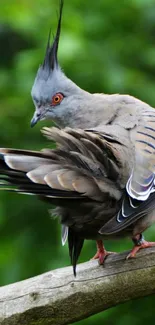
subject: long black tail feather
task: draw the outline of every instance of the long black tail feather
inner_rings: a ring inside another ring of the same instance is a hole
[[[73,272],[75,277],[76,275],[76,267],[79,255],[80,255],[84,242],[84,239],[81,237],[80,237],[78,233],[73,230],[74,229],[69,228],[68,235],[68,241],[69,251],[71,262],[73,266]]]

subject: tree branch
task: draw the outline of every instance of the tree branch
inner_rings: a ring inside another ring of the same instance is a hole
[[[78,265],[76,279],[73,275],[71,266],[49,272],[20,282],[5,286],[0,288],[0,325],[63,325],[72,323],[102,311],[125,301],[148,295],[155,293],[155,248],[151,248],[140,251],[136,258],[131,260],[125,260],[127,253],[119,254],[108,257],[103,267],[98,265],[97,261],[92,261]]]

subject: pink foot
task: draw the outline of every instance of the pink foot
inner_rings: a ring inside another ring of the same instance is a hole
[[[97,259],[99,260],[99,264],[101,265],[105,263],[104,262],[107,256],[111,254],[117,254],[114,252],[110,252],[105,250],[102,240],[98,240],[96,241],[97,243],[97,252],[92,259]]]
[[[143,240],[141,244],[139,245],[135,245],[131,251],[126,258],[126,259],[135,258],[138,251],[141,249],[155,246],[155,242],[148,242],[144,240]]]

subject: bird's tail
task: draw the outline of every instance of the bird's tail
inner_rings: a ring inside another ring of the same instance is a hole
[[[68,235],[68,241],[69,251],[71,262],[73,266],[73,271],[75,277],[76,275],[76,267],[78,258],[82,249],[84,243],[84,239],[77,234],[72,228],[69,228]]]

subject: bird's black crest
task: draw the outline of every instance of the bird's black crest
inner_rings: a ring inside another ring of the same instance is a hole
[[[43,69],[51,70],[55,70],[53,69],[58,66],[58,61],[57,56],[59,41],[61,29],[62,12],[63,8],[64,2],[63,0],[60,0],[60,4],[59,15],[57,29],[56,34],[53,41],[53,43],[50,47],[51,29],[50,30],[47,44],[45,56],[44,60],[43,65],[42,64]]]

